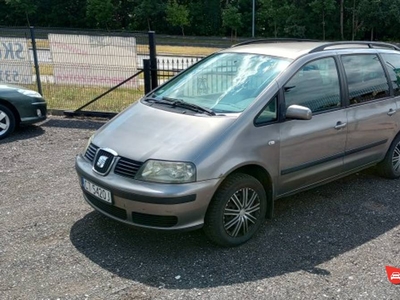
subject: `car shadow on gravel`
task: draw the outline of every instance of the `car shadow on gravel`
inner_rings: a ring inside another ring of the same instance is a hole
[[[69,128],[74,129],[74,128],[81,129],[92,129],[96,130],[98,129],[105,124],[107,120],[105,120],[101,119],[101,120],[85,118],[73,118],[75,119],[67,118],[50,118],[43,123],[42,122],[42,126],[47,127]]]
[[[330,276],[330,271],[322,269],[319,265],[372,240],[400,224],[400,203],[396,195],[400,182],[383,179],[376,176],[370,169],[313,190],[277,201],[274,219],[267,222],[259,234],[246,244],[236,248],[221,248],[209,243],[201,230],[187,233],[165,233],[135,229],[109,219],[96,212],[91,212],[74,224],[70,232],[70,239],[75,248],[92,261],[115,275],[151,286],[170,289],[180,289],[203,288],[229,285],[263,279],[301,270],[321,276]]]
[[[12,143],[18,140],[23,140],[32,139],[40,136],[44,134],[45,130],[40,126],[36,125],[22,125],[18,127],[17,127],[13,133],[9,136],[3,140],[0,140],[0,144]]]

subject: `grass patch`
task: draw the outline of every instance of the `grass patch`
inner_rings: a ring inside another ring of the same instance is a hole
[[[201,47],[173,46],[161,45],[157,45],[156,52],[157,50],[157,54],[172,55],[196,56],[206,56],[218,51],[222,49],[222,48]]]
[[[54,69],[53,64],[47,63],[40,63],[39,66],[39,70],[41,75],[53,75],[53,71]],[[33,66],[33,70],[32,71],[34,75],[35,73],[35,69]]]
[[[43,95],[46,100],[49,109],[74,110],[80,107],[108,90],[106,87],[98,87],[65,85],[46,84],[42,85]],[[131,88],[119,88],[111,92],[102,98],[86,107],[85,110],[89,110],[111,112],[119,112],[126,108],[126,107],[140,99],[144,95],[144,91],[141,87],[137,89]]]

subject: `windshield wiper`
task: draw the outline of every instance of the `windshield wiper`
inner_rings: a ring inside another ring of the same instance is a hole
[[[189,109],[193,111],[202,113],[206,113],[210,115],[215,116],[216,115],[214,111],[210,109],[194,104],[186,102],[180,99],[178,99],[167,97],[163,96],[165,97],[162,97],[162,100],[167,101],[174,107],[179,107]]]
[[[164,100],[148,97],[147,96],[144,100],[144,101],[152,103],[163,104],[172,105],[172,103],[173,102]]]

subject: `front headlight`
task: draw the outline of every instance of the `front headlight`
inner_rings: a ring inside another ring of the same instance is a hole
[[[20,93],[30,97],[38,98],[42,98],[42,95],[41,95],[37,92],[36,91],[21,89],[16,90]]]
[[[186,162],[175,162],[152,160],[148,160],[140,169],[134,179],[145,181],[164,183],[185,183],[194,182],[196,179],[196,169],[194,164]]]
[[[94,133],[88,140],[83,152],[83,155],[85,155],[91,143],[94,136]]]

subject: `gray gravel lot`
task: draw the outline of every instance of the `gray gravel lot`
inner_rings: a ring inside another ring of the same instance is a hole
[[[385,271],[386,264],[400,268],[400,180],[388,180],[377,177],[372,169],[344,178],[336,182],[277,202],[275,219],[268,221],[256,238],[241,247],[230,249],[220,248],[209,243],[201,231],[170,234],[135,229],[110,220],[94,211],[83,200],[74,168],[74,156],[82,151],[90,135],[103,124],[105,120],[87,119],[68,119],[51,115],[46,121],[38,125],[21,128],[6,140],[0,142],[0,299],[400,299],[400,285],[391,285]]]

